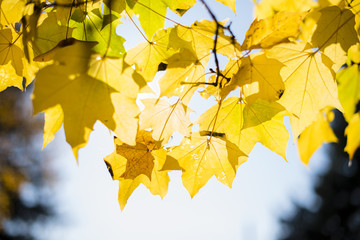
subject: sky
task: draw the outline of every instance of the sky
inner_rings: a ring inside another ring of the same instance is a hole
[[[319,151],[307,167],[300,162],[295,145],[289,139],[287,154],[287,161],[259,144],[257,144],[246,162],[239,167],[235,180],[231,189],[220,183],[213,177],[192,200],[181,182],[181,173],[175,172],[170,173],[171,180],[167,196],[163,199],[150,193],[144,186],[140,186],[131,196],[124,210],[121,212],[117,201],[118,181],[113,181],[104,163],[103,158],[114,151],[113,136],[101,123],[96,123],[87,146],[79,151],[79,166],[74,159],[70,146],[65,141],[63,129],[58,132],[54,141],[47,147],[55,159],[53,167],[60,180],[55,187],[53,197],[60,219],[46,227],[37,225],[36,231],[43,240],[114,239],[136,240],[145,239],[167,240],[172,239],[216,239],[239,240],[243,239],[262,240],[276,239],[280,231],[279,219],[288,215],[294,210],[294,201],[309,207],[316,201],[311,188],[317,174],[326,164],[326,160]],[[233,21],[232,28],[240,44],[253,18],[252,4],[250,0],[237,0],[237,16],[226,7],[214,1],[208,1],[220,20],[228,18]],[[125,47],[130,48],[143,41],[132,25],[128,22],[117,29],[127,40]],[[181,23],[190,24],[195,20],[211,19],[200,2],[185,15]],[[189,107],[197,112],[193,119],[211,106],[199,97],[192,101]],[[175,20],[180,19],[174,13],[167,16]],[[289,121],[285,118],[286,126],[289,127]]]

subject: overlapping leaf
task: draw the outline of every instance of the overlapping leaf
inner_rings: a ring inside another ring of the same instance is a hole
[[[121,209],[123,209],[128,199],[134,190],[142,183],[155,195],[159,195],[162,197],[166,196],[169,180],[168,173],[165,171],[160,171],[166,159],[166,151],[158,147],[159,142],[157,142],[151,137],[151,133],[146,131],[140,131],[136,139],[136,145],[134,146],[127,145],[116,138],[115,141],[116,150],[104,159],[114,180],[119,180],[119,193],[118,198]]]
[[[305,12],[310,10],[317,5],[316,1],[310,0],[296,0],[298,1],[290,0],[265,0],[259,1],[257,0],[255,11],[255,15],[256,17],[261,19],[273,16],[274,15],[279,12],[283,11],[294,12]]]
[[[358,37],[354,27],[355,25],[355,16],[351,11],[347,9],[343,9],[343,10],[336,6],[331,6],[320,10],[321,16],[317,23],[316,29],[312,37],[312,44],[316,46],[328,56],[334,63],[333,69],[336,71],[345,63],[346,59],[346,54],[350,46],[358,42]]]
[[[360,146],[360,132],[359,134],[360,126],[360,113],[358,113],[354,115],[350,121],[349,124],[345,130],[345,134],[347,135],[347,143],[345,149],[346,153],[347,151],[351,160],[352,160],[356,151]]]
[[[330,127],[330,123],[333,119],[333,114],[330,109],[326,109],[319,113],[316,120],[301,133],[297,141],[297,144],[301,161],[305,164],[308,164],[313,153],[324,143],[337,142],[337,138]]]
[[[332,63],[330,59],[318,52],[314,52],[310,47],[300,43],[289,43],[276,46],[266,52],[267,56],[276,59],[286,66],[282,68],[280,73],[284,81],[285,86],[285,90],[279,101],[286,109],[294,115],[291,119],[291,123],[294,139],[308,126],[315,120],[317,115],[320,110],[328,106],[342,109],[338,99],[338,95],[336,82],[334,78],[334,73],[331,69]]]
[[[26,1],[24,0],[1,0],[0,3],[1,8],[0,17],[0,23],[2,28],[6,27],[10,27],[14,28],[15,27],[15,23],[20,22],[23,15],[23,13],[25,9]]]
[[[191,197],[192,197],[198,192],[200,188],[204,186],[213,175],[215,175],[219,181],[228,186],[231,187],[235,176],[237,167],[242,163],[247,160],[247,156],[235,145],[225,140],[214,137],[210,139],[206,136],[201,136],[197,133],[194,133],[190,138],[186,138],[180,146],[176,147],[169,153],[169,157],[175,158],[183,170],[182,178],[183,184],[188,191]]]
[[[69,27],[59,25],[57,21],[56,13],[45,13],[41,22],[36,31],[37,35],[33,44],[34,56],[36,57],[49,51],[55,47],[62,40],[66,39],[66,34],[72,35],[71,34],[72,29],[67,28]]]
[[[166,60],[168,62],[166,74],[159,80],[159,84],[161,92],[160,95],[169,97],[173,96],[177,96],[185,103],[183,104],[188,104],[191,98],[199,83],[205,83],[205,66],[203,66],[197,57],[190,51],[185,49]],[[208,60],[209,56],[205,59]]]
[[[121,82],[117,81],[113,78],[105,79],[101,73],[107,74],[106,70],[101,71],[100,67],[94,66],[94,72],[87,73],[90,56],[90,49],[95,43],[77,41],[69,38],[67,46],[59,48],[55,54],[53,64],[41,69],[37,75],[37,84],[34,93],[34,97],[33,101],[35,113],[43,111],[60,104],[64,114],[64,127],[67,140],[73,148],[74,155],[77,156],[78,149],[86,145],[90,133],[95,122],[99,120],[105,124],[109,129],[114,130],[123,139],[130,144],[134,143],[135,139],[137,124],[135,117],[138,113],[137,107],[135,103],[135,98],[128,97],[128,94],[137,90],[125,91],[121,88]],[[124,71],[123,66],[118,61],[114,68],[121,68],[120,74]],[[123,129],[128,130],[123,134],[121,134]],[[93,62],[94,65],[98,64]]]
[[[282,78],[280,75],[280,71],[284,64],[275,59],[267,58],[265,54],[251,54],[250,56],[242,59],[241,63],[241,67],[238,73],[234,76],[239,86],[243,86],[241,90],[245,97],[247,102],[250,103],[254,102],[256,99],[260,98],[269,101],[274,101],[280,99],[285,89],[284,83]]]
[[[139,20],[142,27],[148,39],[151,39],[156,31],[164,27],[167,7],[168,7],[181,15],[187,11],[191,7],[195,4],[196,0],[175,0],[177,1],[169,0],[160,0],[156,1],[148,0],[127,0],[128,4],[132,7],[134,12],[139,15]]]
[[[280,12],[269,18],[258,20],[256,18],[249,28],[245,35],[245,39],[242,45],[242,50],[250,50],[256,48],[267,48],[279,43],[288,41],[289,38],[296,38],[299,32],[300,23],[303,18],[305,14],[304,13],[284,12]]]
[[[174,104],[170,104],[167,100],[163,99],[158,100],[154,99],[144,99],[143,102],[145,106],[145,110],[141,112],[139,126],[140,124],[140,129],[146,129],[151,128],[153,131],[152,135],[154,139],[159,140],[157,141],[163,140],[164,143],[167,143],[173,133],[176,131],[185,136],[189,136],[191,129],[191,124],[189,116],[192,111],[189,109],[179,101]]]
[[[347,67],[342,69],[338,72],[336,77],[338,82],[339,99],[344,109],[344,115],[345,119],[349,122],[352,118],[356,110],[356,106],[360,99],[360,74],[359,69],[360,59],[358,55],[359,53],[359,45],[355,45],[349,49],[349,58],[347,62]]]
[[[235,0],[216,0],[219,2],[227,6],[235,13],[236,13],[236,9]]]
[[[97,41],[98,43],[93,50],[103,55],[114,57],[120,57],[125,51],[123,44],[126,40],[120,36],[116,32],[116,26],[121,24],[120,20],[114,15],[110,13],[107,15],[103,15],[100,8],[96,8],[87,14],[85,18],[81,22],[82,14],[81,10],[76,10],[72,16],[73,21],[69,24],[74,29],[71,36],[79,40],[88,41]]]
[[[151,40],[141,43],[134,48],[130,49],[127,53],[125,60],[131,65],[135,64],[136,70],[148,81],[152,81],[158,69],[159,64],[166,61],[169,57],[173,55],[178,50],[169,47],[169,35],[171,31],[171,27],[170,29],[165,29],[157,32]]]
[[[11,28],[8,28],[0,30],[0,72],[1,76],[0,85],[0,92],[10,86],[14,86],[20,88],[18,89],[23,89],[23,76],[26,79],[25,86],[28,86],[32,81],[34,77],[34,73],[38,67],[33,66],[26,60],[21,43],[21,33],[17,32]]]
[[[217,134],[222,134],[231,142],[237,145],[244,153],[249,154],[257,142],[259,142],[273,151],[279,154],[285,159],[286,157],[286,150],[289,134],[284,126],[283,119],[287,113],[281,105],[275,102],[272,103],[259,99],[252,104],[244,104],[238,97],[230,97],[219,106],[215,105],[203,114],[200,117],[195,123],[200,125],[199,127],[200,131],[207,131],[209,136],[214,132]]]

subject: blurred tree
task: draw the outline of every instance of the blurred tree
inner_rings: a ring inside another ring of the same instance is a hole
[[[53,177],[50,173],[49,161],[45,161],[43,152],[40,155],[43,120],[32,117],[32,112],[29,99],[29,94],[25,94],[14,88],[10,88],[0,94],[0,240],[28,240],[35,239],[34,232],[34,228],[35,224],[41,224],[54,215],[48,198],[50,185],[53,181]]]
[[[287,240],[327,239],[336,240],[356,240],[360,239],[360,169],[359,162],[360,158],[359,149],[357,151],[350,167],[348,166],[349,160],[349,155],[343,151],[346,144],[346,139],[344,136],[344,131],[346,123],[342,115],[337,112],[335,120],[332,125],[333,129],[339,140],[339,143],[332,143],[328,148],[327,153],[329,157],[329,169],[324,175],[320,176],[315,191],[320,200],[318,206],[313,209],[308,209],[298,205],[295,214],[288,219],[282,219],[283,230],[280,239]]]

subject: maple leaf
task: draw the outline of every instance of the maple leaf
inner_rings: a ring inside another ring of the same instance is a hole
[[[128,199],[134,190],[142,183],[155,195],[159,195],[162,197],[166,196],[169,180],[168,173],[161,170],[166,158],[166,151],[158,146],[160,142],[155,141],[151,136],[151,132],[145,131],[139,131],[136,140],[136,146],[131,146],[126,144],[115,138],[114,143],[115,141],[116,150],[104,159],[114,180],[119,180],[119,195],[118,199],[120,204],[121,209],[123,209]]]
[[[320,10],[321,16],[317,22],[316,29],[313,34],[311,40],[313,45],[318,47],[322,51],[335,63],[333,67],[336,72],[345,62],[346,60],[346,54],[350,46],[358,42],[358,37],[354,27],[355,25],[355,19],[354,15],[351,11],[347,9],[343,9],[343,10],[336,6],[330,6]]]
[[[316,150],[324,143],[337,142],[337,138],[333,132],[330,126],[330,122],[333,120],[334,116],[333,112],[329,109],[325,109],[319,113],[316,120],[301,133],[297,141],[297,144],[299,151],[300,158],[303,163],[307,165],[311,157]]]
[[[172,48],[170,49],[168,45],[169,43],[169,35],[171,31],[171,28],[158,31],[151,40],[141,43],[127,52],[125,60],[131,65],[135,64],[136,70],[148,81],[152,81],[158,69],[159,63],[163,62],[177,51]]]
[[[25,86],[27,86],[31,83],[34,78],[34,73],[38,67],[32,65],[26,60],[21,43],[21,34],[10,28],[0,30],[0,71],[2,78],[0,82],[0,92],[10,86],[14,86],[20,89],[23,89],[23,76],[26,79]]]
[[[309,46],[302,43],[286,43],[275,46],[271,49],[266,51],[267,56],[275,59],[286,65],[282,68],[280,73],[283,79],[285,86],[285,90],[282,97],[277,101],[282,105],[295,116],[290,117],[294,141],[300,133],[315,120],[317,115],[320,110],[328,106],[334,107],[342,110],[338,97],[336,81],[334,79],[334,73],[331,69],[331,60],[325,56],[318,52],[314,52]]]
[[[349,154],[350,161],[351,160],[352,160],[357,149],[359,148],[360,144],[360,136],[359,132],[360,126],[360,113],[356,113],[352,118],[349,123],[345,130],[345,135],[347,135],[347,143],[344,150]]]
[[[45,13],[43,14],[36,31],[36,37],[33,43],[34,56],[36,57],[47,52],[56,47],[57,44],[62,40],[66,38],[67,33],[71,34],[72,29],[67,28],[69,27],[58,25],[57,20],[56,13]]]
[[[181,15],[183,14],[191,7],[195,4],[196,0],[162,0],[153,1],[149,0],[127,0],[127,2],[134,12],[139,15],[139,20],[142,28],[143,28],[146,35],[148,39],[151,39],[156,31],[162,28],[164,28],[166,12],[167,8],[168,7]]]
[[[236,11],[235,0],[216,0],[219,2],[227,6],[236,14]]]
[[[180,146],[174,148],[169,154],[168,158],[172,157],[176,159],[183,170],[182,176],[183,184],[188,191],[191,197],[192,197],[198,192],[200,188],[204,186],[211,177],[215,175],[219,181],[228,186],[231,187],[235,176],[237,167],[247,160],[247,156],[242,152],[241,152],[237,146],[225,140],[213,137],[209,139],[207,136],[200,136],[199,133],[194,133],[190,138],[186,138]]]
[[[259,142],[273,151],[277,153],[286,159],[286,150],[289,134],[284,126],[283,119],[287,113],[281,105],[275,102],[272,103],[259,99],[252,104],[244,104],[241,99],[237,97],[231,97],[220,103],[220,108],[217,104],[204,113],[196,120],[194,124],[199,124],[200,131],[204,130],[212,132],[217,132],[224,133],[226,139],[238,146],[240,150],[247,154],[249,154],[257,142]]]
[[[247,104],[244,109],[243,118],[244,116],[244,121],[242,131],[243,135],[247,137],[249,141],[259,142],[281,156],[286,160],[286,155],[287,143],[289,138],[289,134],[284,125],[284,116],[288,115],[287,111],[279,104],[275,102],[270,102],[260,99],[251,104]]]
[[[106,56],[113,57],[120,57],[125,51],[123,44],[126,40],[120,36],[116,34],[116,26],[121,23],[119,19],[113,14],[103,15],[100,8],[96,8],[89,12],[86,16],[83,21],[80,21],[82,11],[77,9],[72,16],[72,20],[69,25],[74,29],[71,36],[79,40],[88,41],[97,41],[98,43],[93,49],[94,51]]]
[[[192,52],[187,49],[183,49],[180,53],[175,54],[165,61],[168,62],[166,74],[159,80],[160,92],[160,96],[165,96],[169,97],[174,96],[178,96],[185,105],[188,104],[193,94],[197,87],[197,83],[201,82],[204,83],[205,81],[205,67],[201,63],[201,62]],[[210,59],[207,56],[206,60]]]
[[[287,42],[289,38],[296,38],[299,32],[300,24],[305,14],[304,13],[290,12],[280,12],[269,18],[259,20],[255,19],[247,31],[245,35],[245,39],[242,45],[242,50],[250,50],[256,48],[267,48],[282,42]]]
[[[33,101],[35,113],[44,111],[58,104],[60,104],[64,114],[64,127],[67,140],[72,147],[76,158],[78,149],[86,145],[91,131],[95,122],[99,120],[112,130],[116,131],[118,127],[117,120],[119,115],[117,107],[126,112],[133,113],[137,108],[135,103],[135,99],[130,99],[120,93],[112,86],[87,74],[89,58],[90,58],[90,48],[95,44],[90,42],[83,42],[70,39],[67,46],[59,48],[54,57],[54,63],[40,70],[37,75],[37,84],[34,91]],[[126,121],[132,128],[128,131],[126,135],[119,135],[125,138],[132,145],[135,141],[135,133],[133,128],[137,125],[135,116],[132,116],[133,122]],[[134,134],[129,134],[132,130]]]
[[[103,0],[103,2],[107,7],[113,11],[117,12],[118,13],[122,13],[126,8],[126,0]]]
[[[261,19],[273,16],[274,15],[279,12],[283,11],[292,12],[304,12],[308,11],[317,5],[316,1],[310,0],[296,0],[298,1],[290,0],[263,0],[258,3],[259,1],[260,0],[256,0],[255,11],[255,15],[256,17]]]
[[[211,136],[211,132],[223,133],[225,135],[226,139],[235,144],[246,154],[250,153],[254,145],[249,145],[249,142],[243,141],[243,136],[241,131],[243,126],[243,114],[244,104],[239,97],[229,97],[229,98],[212,107],[202,114],[193,124],[199,124],[199,131],[209,131]]]
[[[44,131],[43,138],[43,147],[41,148],[45,148],[54,138],[55,134],[61,127],[64,120],[64,114],[62,109],[60,105],[58,104],[44,111],[45,115]]]
[[[208,60],[207,58],[210,54],[210,50],[214,48],[214,37],[216,32],[217,26],[216,22],[207,20],[195,21],[190,27],[188,27],[181,25],[173,28],[171,36],[168,40],[172,43],[171,45],[176,48],[183,49],[185,48],[193,52],[196,57],[200,60],[202,64],[206,65]],[[230,37],[224,34],[224,29],[221,27],[218,31],[217,47],[216,48],[217,53],[222,54],[230,58],[241,55],[241,46]],[[218,23],[222,26],[224,25],[226,21]]]
[[[99,8],[101,7],[99,1],[97,0],[92,1],[74,0],[56,0],[56,5],[55,3],[54,8],[58,21],[62,24],[60,25],[64,25],[68,26],[69,20],[71,18],[75,11],[77,11],[77,16],[76,16],[79,21],[83,21],[85,18],[88,12],[90,12],[94,9]]]
[[[139,124],[141,129],[145,129],[149,128],[153,129],[152,135],[154,139],[159,140],[163,140],[164,143],[167,143],[173,133],[176,131],[185,136],[189,136],[191,129],[191,122],[189,116],[192,111],[189,109],[179,101],[174,104],[170,104],[167,100],[163,99],[155,100],[157,99],[145,99],[141,101],[145,104],[145,110],[141,112]]]
[[[15,24],[16,22],[20,22],[23,15],[23,13],[25,9],[26,1],[24,0],[4,0],[0,1],[1,10],[0,15],[0,23],[4,29],[4,27],[9,27],[11,26],[14,30],[15,28]]]
[[[148,89],[145,80],[137,73],[121,58],[114,58],[106,57],[104,58],[98,55],[92,55],[90,63],[88,73],[90,76],[104,83],[112,89],[116,89],[116,92],[112,93],[110,97],[115,109],[113,117],[115,122],[115,126],[109,123],[103,123],[115,132],[118,137],[124,142],[130,144],[134,144],[134,140],[137,132],[138,124],[137,116],[140,114],[139,109],[136,103],[137,94],[142,90],[147,91]]]
[[[356,105],[360,99],[360,79],[359,66],[360,60],[358,55],[360,51],[359,50],[359,45],[355,45],[349,49],[349,56],[348,63],[347,67],[342,69],[337,73],[336,78],[338,82],[339,99],[341,103],[344,110],[343,114],[344,114],[345,119],[349,122],[352,118],[356,110]]]
[[[280,75],[280,71],[284,64],[275,59],[267,58],[265,54],[262,53],[258,54],[253,54],[241,60],[241,66],[239,71],[234,77],[234,81],[236,81],[241,88],[241,91],[244,95],[247,103],[251,103],[255,101],[260,98],[269,101],[274,101],[280,99],[285,89],[284,83]]]

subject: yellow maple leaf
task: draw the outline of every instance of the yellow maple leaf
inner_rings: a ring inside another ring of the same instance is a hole
[[[327,108],[319,113],[316,120],[301,133],[297,141],[297,144],[299,151],[300,158],[303,163],[307,165],[311,157],[316,150],[324,143],[337,142],[337,138],[333,132],[329,124],[333,119],[334,115],[331,109]]]
[[[143,89],[148,89],[145,80],[136,72],[121,58],[114,58],[106,57],[104,58],[98,55],[92,55],[88,72],[90,76],[104,83],[117,92],[112,93],[110,97],[115,109],[113,117],[115,125],[108,122],[104,123],[107,126],[114,131],[119,139],[129,144],[135,144],[134,140],[137,132],[138,124],[137,116],[139,115],[140,111],[136,103],[137,94]]]
[[[280,12],[269,18],[259,20],[255,19],[247,31],[245,35],[245,39],[242,45],[242,50],[250,50],[256,48],[267,48],[279,43],[283,42],[287,42],[289,38],[296,38],[299,32],[300,24],[303,18],[306,13],[296,12]]]
[[[275,102],[270,102],[259,99],[251,104],[245,104],[242,100],[237,97],[230,97],[218,105],[214,106],[201,115],[195,122],[194,124],[199,124],[200,131],[207,131],[209,136],[213,132],[216,134],[223,134],[226,139],[238,146],[240,150],[247,154],[251,152],[256,143],[259,142],[281,156],[286,160],[286,151],[289,135],[284,125],[283,121],[284,117],[287,113],[281,105]]]
[[[187,49],[183,49],[180,53],[175,54],[167,60],[168,64],[166,74],[159,80],[160,92],[160,96],[165,96],[169,97],[174,96],[178,96],[185,105],[188,104],[194,92],[197,88],[199,83],[205,83],[205,67],[201,63],[197,57],[192,52]],[[207,56],[206,60],[210,59]]]
[[[360,144],[360,132],[359,134],[360,126],[360,113],[358,113],[354,115],[345,130],[345,135],[347,135],[347,143],[345,149],[345,151],[349,154],[350,160],[352,160],[357,149],[359,148]]]
[[[267,58],[265,54],[261,53],[259,54],[252,54],[247,57],[242,59],[241,63],[241,67],[238,73],[234,77],[239,86],[242,86],[241,91],[244,95],[247,103],[251,103],[255,101],[259,98],[269,101],[274,101],[280,99],[285,89],[284,83],[280,75],[280,71],[284,64],[275,59]]]
[[[258,0],[256,1],[255,10],[255,16],[260,19],[270,17],[281,11],[296,12],[303,12],[308,11],[317,5],[317,2],[312,0],[296,0],[298,1],[290,0],[263,0],[258,3],[256,3],[260,1]]]
[[[90,57],[90,50],[94,43],[78,41],[73,39],[68,39],[62,48],[59,46],[54,56],[54,62],[40,70],[37,75],[37,83],[35,87],[33,98],[34,110],[35,114],[60,104],[64,114],[64,127],[67,140],[73,148],[73,152],[76,158],[78,149],[86,145],[91,131],[95,122],[99,120],[110,129],[119,133],[119,118],[123,119],[130,115],[130,117],[129,121],[125,121],[126,127],[131,129],[121,136],[130,144],[134,145],[137,125],[137,119],[135,118],[138,113],[137,106],[134,99],[130,98],[119,91],[120,88],[114,84],[110,84],[102,79],[97,79],[87,73]],[[128,134],[134,131],[134,134]],[[135,116],[131,115],[136,112]]]
[[[55,135],[55,134],[61,127],[64,120],[64,114],[62,109],[60,105],[55,105],[55,106],[48,109],[44,111],[45,115],[44,131],[43,138],[43,148],[44,148],[54,139]]]
[[[219,2],[227,6],[236,14],[236,9],[235,0],[216,0]]]
[[[137,72],[138,72],[148,81],[152,81],[158,69],[159,64],[162,62],[166,63],[166,59],[168,58],[176,52],[173,48],[168,48],[169,40],[169,35],[171,31],[171,28],[158,31],[151,40],[141,43],[127,52],[125,60],[131,65],[135,64]]]
[[[187,49],[193,52],[196,57],[200,60],[203,65],[207,65],[208,57],[211,53],[210,51],[214,46],[214,38],[217,27],[216,23],[213,21],[205,20],[199,21],[201,22],[196,21],[189,27],[184,26],[182,25],[174,27],[170,38],[171,44],[174,48],[183,49]],[[220,27],[218,31],[217,48],[216,46],[217,53],[222,54],[230,58],[241,55],[240,45],[236,42],[230,37],[224,34],[224,29]],[[225,23],[225,21],[218,23],[223,26]]]
[[[270,102],[260,99],[251,104],[248,104],[245,106],[243,115],[244,121],[242,131],[243,136],[245,136],[248,140],[242,139],[245,141],[253,141],[254,143],[259,142],[274,152],[286,159],[286,152],[289,134],[284,125],[284,116],[288,115],[288,113],[281,105],[276,102]]]
[[[36,29],[36,37],[33,43],[32,42],[34,53],[35,58],[40,55],[45,53],[56,47],[57,44],[62,40],[66,38],[66,34],[71,35],[72,30],[68,27],[59,25],[57,21],[56,14],[54,11],[49,13],[43,13],[39,20],[38,26]]]
[[[285,65],[280,72],[285,85],[285,90],[282,97],[277,101],[295,116],[290,117],[294,140],[295,141],[299,134],[316,119],[318,112],[325,107],[330,106],[342,110],[338,97],[337,85],[334,79],[335,74],[331,69],[332,63],[330,59],[316,51],[314,52],[309,46],[302,43],[284,43],[276,46],[266,51],[267,56],[275,59],[281,62]]]
[[[356,105],[360,99],[360,78],[359,65],[360,61],[359,52],[360,54],[359,47],[358,43],[349,49],[349,57],[347,67],[342,69],[337,73],[336,78],[338,82],[339,99],[341,103],[344,110],[343,114],[345,118],[349,123],[355,113]]]
[[[141,101],[145,104],[145,110],[142,111],[139,117],[139,121],[140,129],[144,129],[151,128],[153,132],[152,134],[153,138],[159,141],[162,140],[164,144],[167,143],[173,133],[176,131],[185,136],[189,136],[191,129],[191,122],[189,116],[192,111],[179,101],[174,104],[170,104],[167,100],[163,99],[145,99]]]
[[[200,136],[199,133],[195,133],[189,138],[185,138],[183,142],[180,146],[174,148],[169,154],[169,158],[171,157],[176,159],[183,170],[182,176],[183,184],[188,191],[191,197],[192,197],[198,192],[200,188],[204,186],[213,175],[215,175],[219,181],[228,186],[231,187],[235,176],[237,167],[247,160],[247,156],[242,152],[241,152],[237,146],[227,141],[213,137],[209,139],[208,136]]]
[[[320,10],[321,16],[317,22],[316,27],[311,39],[313,46],[317,47],[327,55],[334,63],[333,69],[336,71],[345,63],[346,59],[346,54],[350,46],[351,46],[359,41],[357,34],[354,27],[355,25],[355,16],[350,10],[346,9],[341,9],[336,6],[330,6]]]
[[[165,19],[167,8],[168,7],[181,15],[187,11],[191,7],[195,4],[196,0],[163,0],[159,1],[145,0],[128,0],[127,2],[136,14],[138,14],[140,23],[148,39],[151,39],[156,31],[164,27],[165,23]]]
[[[0,1],[1,6],[0,19],[0,23],[3,27],[6,26],[10,27],[11,26],[14,30],[15,24],[16,22],[20,22],[24,12],[27,1],[23,0],[4,0]]]
[[[2,77],[0,81],[0,92],[10,86],[14,86],[22,90],[23,88],[23,77],[26,79],[25,86],[27,86],[33,81],[34,77],[34,73],[38,67],[32,65],[26,60],[22,45],[22,35],[11,28],[8,28],[0,30],[0,72]]]
[[[241,131],[243,126],[243,110],[245,106],[242,100],[238,97],[229,97],[228,99],[219,102],[219,104],[215,105],[202,114],[193,124],[199,124],[199,128],[200,132],[204,131],[210,135],[214,133],[224,135],[226,139],[238,146],[240,150],[249,155],[255,143],[247,141],[243,141],[244,137]]]
[[[145,131],[139,131],[136,140],[136,146],[131,146],[123,143],[119,139],[115,138],[115,142],[116,150],[105,158],[105,161],[114,180],[119,180],[119,191],[118,198],[121,209],[124,208],[128,199],[134,190],[142,183],[155,195],[160,195],[162,198],[166,195],[168,186],[169,179],[167,171],[161,171],[161,169],[164,164],[166,157],[166,151],[158,146],[160,143],[151,138],[151,132]]]

